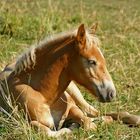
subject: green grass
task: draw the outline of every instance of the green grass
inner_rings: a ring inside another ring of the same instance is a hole
[[[130,112],[134,114],[140,114],[140,7],[139,9],[140,1],[138,0],[74,0],[31,0],[24,0],[20,1],[16,0],[1,0],[0,3],[0,70],[8,63],[11,63],[15,58],[32,44],[42,39],[47,35],[75,28],[82,23],[86,23],[86,26],[91,26],[95,22],[99,22],[99,27],[97,33],[102,43],[102,50],[107,61],[108,69],[110,72],[114,81],[117,91],[117,101],[107,104],[101,104],[87,94],[87,91],[83,90],[82,91],[86,99],[98,109],[101,113],[121,110]],[[76,131],[74,135],[69,139],[91,139],[100,140],[98,139],[107,140],[140,140],[140,128],[130,128],[115,121],[112,125],[106,126],[99,125],[97,132],[88,132],[81,129]],[[13,120],[0,113],[0,139],[3,140],[20,140],[18,139],[39,140],[46,139],[46,135],[42,132],[37,133],[37,132],[31,129],[27,122],[23,119],[22,115],[17,114],[15,111]]]

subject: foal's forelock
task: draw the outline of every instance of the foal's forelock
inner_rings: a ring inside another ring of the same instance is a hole
[[[38,49],[43,51],[45,50],[46,52],[46,47],[47,47],[49,51],[50,47],[52,49],[55,47],[62,47],[69,44],[66,44],[70,42],[75,40],[72,38],[75,37],[77,33],[77,30],[73,30],[75,31],[66,32],[57,34],[53,36],[49,37],[43,41],[42,41],[38,44],[31,47],[31,49],[30,49],[26,52],[20,56],[16,63],[14,71],[15,74],[20,74],[21,71],[26,71],[28,69],[33,70],[35,65],[36,65],[36,57],[37,59],[36,54]],[[94,43],[94,46],[100,46],[100,41],[97,36],[90,34],[90,32],[86,31],[86,39],[88,43],[88,44],[93,43]],[[91,47],[93,45],[87,45],[87,47]],[[58,46],[56,45],[59,44]],[[65,42],[66,40],[66,43]]]

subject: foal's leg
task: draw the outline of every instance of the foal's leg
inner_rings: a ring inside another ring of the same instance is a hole
[[[69,85],[66,90],[68,93],[73,99],[78,106],[85,112],[90,115],[94,116],[98,116],[99,114],[99,113],[94,107],[87,103],[85,99],[83,97],[79,89],[73,81],[72,81]]]
[[[94,120],[92,118],[85,116],[83,112],[75,105],[73,105],[70,110],[69,113],[68,118],[69,118],[79,123],[80,125],[81,123],[84,127],[84,129],[89,130],[96,130],[97,127],[95,123],[91,122]]]
[[[50,129],[56,128],[55,127],[55,122],[51,111],[51,107],[46,103],[46,99],[40,92],[36,91],[31,87],[30,86],[21,84],[22,85],[17,85],[15,89],[13,89],[13,92],[17,91],[16,92],[15,99],[17,99],[16,95],[20,95],[20,99],[19,97],[18,102],[24,107],[26,113],[27,112],[28,114],[32,125],[37,127],[45,131],[47,135],[53,137],[57,137],[64,134],[64,133],[68,133],[67,134],[71,132],[71,130],[66,128],[62,129],[59,131],[54,131]],[[60,111],[57,109],[56,107],[56,111]]]
[[[71,130],[67,128],[63,128],[57,131],[53,131],[48,127],[45,125],[44,125],[41,123],[37,121],[31,121],[31,125],[35,127],[39,128],[44,131],[45,131],[49,138],[50,137],[58,137],[65,134],[70,134],[71,132]]]

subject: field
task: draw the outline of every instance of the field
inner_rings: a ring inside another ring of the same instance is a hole
[[[102,43],[101,47],[107,62],[108,69],[114,81],[117,91],[117,98],[115,102],[104,104],[100,103],[90,96],[85,89],[81,88],[81,90],[85,98],[102,113],[114,111],[127,111],[134,114],[140,114],[140,7],[140,0],[66,0],[21,0],[0,0],[0,70],[2,70],[5,65],[13,61],[25,50],[37,41],[42,40],[45,36],[59,32],[75,28],[82,23],[89,27],[96,22],[100,23],[97,32],[97,34]],[[88,140],[92,139],[97,140],[140,140],[140,128],[131,128],[118,122],[114,122],[112,125],[106,125],[98,124],[98,128],[96,132],[90,131],[91,132],[84,131],[81,127],[79,130],[75,130],[74,134],[70,138],[66,137],[65,139],[84,140]],[[15,111],[11,118],[4,114],[0,113],[0,140],[44,140],[48,137],[42,132],[37,132],[30,128],[30,127],[22,115],[21,115]]]

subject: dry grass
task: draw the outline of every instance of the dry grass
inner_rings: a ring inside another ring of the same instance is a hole
[[[130,112],[136,114],[140,114],[140,44],[140,7],[139,9],[140,1],[138,0],[99,0],[88,0],[84,1],[72,0],[39,0],[24,0],[20,1],[16,0],[1,0],[0,3],[0,69],[2,69],[5,65],[13,60],[24,50],[31,44],[42,39],[45,36],[77,27],[81,23],[85,23],[88,27],[94,22],[99,22],[99,28],[97,33],[102,43],[102,49],[106,58],[109,70],[112,76],[117,89],[118,96],[116,101],[109,104],[103,104],[99,103],[88,95],[85,90],[82,90],[86,99],[102,112],[106,112],[121,110]],[[32,130],[25,119],[23,119],[23,115],[16,111],[12,114],[12,118],[0,113],[0,139],[4,140],[33,139],[39,140],[46,139],[46,135],[42,132],[35,133],[37,131]],[[71,139],[93,139],[100,140],[98,139],[109,140],[140,140],[140,128],[130,128],[115,121],[111,126],[105,126],[99,125],[97,132],[85,132],[83,129],[77,130]]]

